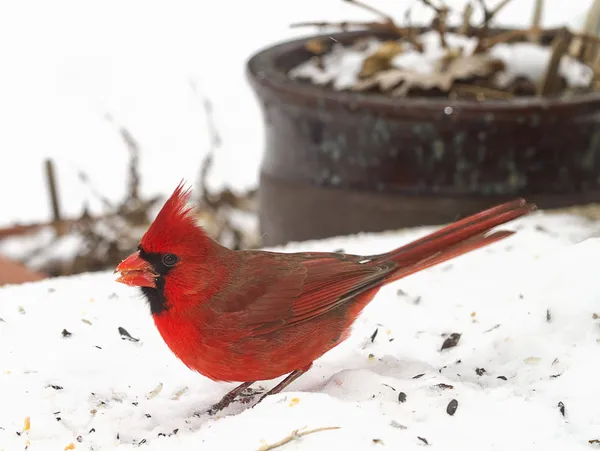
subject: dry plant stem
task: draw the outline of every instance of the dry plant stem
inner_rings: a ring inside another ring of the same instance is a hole
[[[430,8],[433,9],[439,15],[443,8],[444,10],[444,6],[439,7],[433,4],[434,3],[430,0],[421,0],[421,1],[425,6]]]
[[[344,0],[345,2],[354,4],[354,5],[381,17],[385,21],[390,23],[394,23],[393,18],[389,15],[374,7],[362,1],[358,0]]]
[[[218,208],[217,204],[212,198],[209,191],[207,181],[208,175],[212,166],[215,152],[221,145],[222,141],[213,118],[213,109],[212,104],[209,99],[203,97],[202,103],[205,113],[208,131],[209,131],[209,149],[201,165],[200,182],[199,181],[200,186],[201,198],[204,203],[212,208]]]
[[[399,27],[394,23],[382,22],[345,21],[336,23],[328,22],[302,22],[294,23],[289,26],[292,28],[307,27],[316,27],[321,29],[327,27],[332,27],[341,29],[343,31],[347,31],[349,27],[356,27],[365,28],[374,32],[388,32],[396,34],[400,38],[406,39],[417,51],[421,52],[425,51],[423,45],[414,37],[415,31],[413,27]]]
[[[591,4],[586,15],[586,20],[581,30],[582,35],[598,38],[598,29],[600,26],[600,0],[595,0]],[[583,39],[580,39],[578,35],[575,35],[576,39],[573,40],[569,50],[569,54],[579,59],[580,61],[589,63],[593,61],[593,57],[592,52],[596,52],[597,48],[589,49],[590,42]]]
[[[478,30],[478,43],[474,53],[482,53],[487,49],[485,45],[486,40],[489,33],[489,26],[491,22],[494,18],[511,0],[502,0],[493,10],[489,10],[486,5],[484,0],[478,0],[483,10],[484,16],[483,22]]]
[[[486,39],[484,44],[487,51],[488,50],[498,44],[512,42],[529,36],[531,32],[529,29],[516,29],[507,31]],[[574,38],[579,38],[585,41],[589,41],[595,45],[600,45],[600,37],[570,31]],[[561,27],[562,28],[552,28],[540,30],[540,38],[560,32],[565,28]]]
[[[431,28],[435,30],[439,35],[440,42],[440,46],[445,49],[448,49],[448,45],[446,39],[445,33],[447,28],[447,23],[446,25],[449,10],[446,8],[440,8],[437,12],[437,16],[433,20],[431,24]]]
[[[414,46],[416,42],[419,46],[418,39],[418,30],[414,27],[412,23],[412,7],[406,10],[404,18],[408,28],[407,29],[408,31],[406,35],[406,40]]]
[[[290,24],[290,28],[311,27],[323,28],[328,27],[340,28],[345,31],[350,27],[362,27],[372,29],[378,29],[384,31],[396,31],[395,25],[386,22],[364,21],[354,21],[332,22],[328,22],[308,21],[306,22],[298,22]],[[405,28],[400,29],[402,34],[407,33],[409,30]]]
[[[424,5],[434,10],[436,14],[431,24],[431,28],[437,31],[439,35],[440,41],[440,46],[447,50],[448,46],[445,36],[446,30],[446,23],[449,11],[449,10],[445,5],[439,6],[434,5],[431,0],[420,0]]]
[[[66,230],[65,228],[60,226],[61,222],[60,201],[59,203],[58,194],[54,166],[52,159],[45,159],[45,168],[46,176],[50,198],[51,205],[53,216],[53,222],[55,230],[57,236],[63,234]]]
[[[600,0],[595,0],[590,7],[588,11],[586,22],[582,31],[587,35],[598,37],[598,32],[600,28]],[[585,62],[592,63],[598,54],[598,48],[588,44],[583,54],[582,60]]]
[[[89,176],[83,171],[79,171],[78,176],[79,180],[85,185],[87,185],[91,193],[102,203],[105,208],[109,209],[113,209],[114,207],[113,203],[106,197],[101,194],[96,188],[91,181]]]
[[[543,13],[544,0],[535,0],[535,4],[531,28],[528,38],[532,42],[539,44],[541,40],[541,24]]]
[[[295,430],[288,436],[281,440],[277,442],[272,444],[264,445],[258,448],[258,451],[270,451],[274,449],[278,448],[304,436],[315,433],[324,431],[340,429],[341,428],[336,426],[334,427],[326,427],[318,428],[301,432],[299,430]]]
[[[514,95],[508,92],[503,91],[485,87],[481,86],[458,83],[453,83],[453,92],[456,92],[458,94],[471,94],[479,100],[493,99],[500,100],[509,100],[515,97]]]
[[[469,35],[471,28],[471,20],[474,9],[472,3],[468,2],[465,6],[462,17],[462,22],[461,26],[458,31],[460,33],[458,34]]]
[[[548,67],[541,82],[538,91],[538,96],[546,96],[557,93],[559,90],[558,84],[559,80],[559,76],[558,71],[561,59],[567,52],[573,35],[565,28],[557,35],[552,44],[552,52]]]
[[[128,198],[130,199],[139,200],[139,191],[140,177],[138,169],[139,165],[139,145],[132,135],[129,130],[122,126],[119,126],[119,133],[126,144],[130,153],[129,174],[130,172],[129,189]]]

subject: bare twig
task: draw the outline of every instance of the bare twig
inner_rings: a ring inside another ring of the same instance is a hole
[[[88,174],[83,171],[79,171],[78,176],[79,180],[84,184],[88,186],[88,188],[93,196],[97,198],[103,205],[105,208],[110,209],[114,208],[113,203],[105,196],[100,193],[93,184]]]
[[[328,27],[338,28],[343,31],[347,31],[351,27],[365,28],[374,32],[380,32],[384,33],[388,32],[394,34],[410,43],[418,51],[422,53],[424,49],[422,44],[415,38],[415,29],[412,27],[400,27],[392,22],[379,22],[357,21],[346,21],[342,22],[305,22],[291,23],[290,28],[309,27],[323,28]]]
[[[585,34],[597,37],[600,30],[600,0],[595,0],[590,7],[587,14],[586,21],[582,30]],[[582,57],[583,62],[592,63],[598,54],[598,47],[587,45]]]
[[[53,161],[50,159],[45,159],[45,168],[46,176],[50,197],[51,205],[53,216],[53,223],[57,225],[59,224],[61,220],[60,203],[58,197],[58,192],[56,184],[56,180]],[[58,226],[55,227],[57,234],[63,233]]]
[[[199,183],[201,201],[208,207],[214,210],[218,209],[218,200],[213,199],[208,188],[208,176],[213,164],[215,151],[222,145],[222,140],[213,118],[213,108],[212,103],[208,98],[199,96],[195,85],[192,81],[191,85],[196,95],[200,97],[201,103],[205,113],[205,117],[209,136],[209,148],[201,164]]]
[[[255,213],[254,199],[257,190],[249,190],[239,195],[227,188],[215,193],[211,192],[208,186],[208,176],[213,164],[215,152],[221,147],[222,141],[213,117],[212,104],[208,98],[199,94],[194,82],[190,81],[191,88],[203,107],[209,136],[209,147],[201,164],[198,183],[200,194],[198,213],[199,217],[206,222],[205,226],[212,237],[221,243],[225,239],[231,238],[234,243],[230,245],[235,249],[258,246],[259,242],[253,242],[251,237],[249,237],[232,222],[229,212],[233,210],[238,210]]]
[[[441,6],[437,6],[430,0],[420,0],[426,7],[433,9],[436,14],[431,23],[431,28],[437,31],[439,35],[440,41],[440,46],[446,50],[448,46],[445,35],[447,26],[447,20],[449,12],[449,8],[441,2]]]
[[[465,35],[469,35],[471,28],[471,20],[474,10],[473,5],[470,0],[465,6],[462,17],[463,18],[461,26],[458,31],[461,34]]]
[[[405,11],[404,18],[407,29],[408,30],[405,36],[407,41],[413,44],[414,47],[416,44],[422,47],[418,40],[418,32],[417,28],[413,26],[412,19],[412,6]]]
[[[129,189],[128,198],[132,200],[139,200],[139,189],[140,177],[138,169],[139,163],[139,145],[127,128],[120,126],[119,131],[122,138],[126,144],[130,153],[129,174],[130,172]]]
[[[425,6],[430,8],[433,9],[438,15],[444,8],[444,6],[435,6],[431,0],[421,0],[421,1]]]
[[[530,41],[539,44],[541,39],[541,25],[543,13],[544,0],[535,0],[535,5],[532,20],[531,31],[530,29],[529,37]]]
[[[484,44],[486,51],[498,44],[516,41],[528,37],[530,33],[530,29],[514,29],[498,34],[497,35],[486,39]],[[598,36],[589,35],[570,31],[573,37],[588,41],[596,45],[600,44],[600,37]],[[559,28],[549,28],[540,30],[540,38],[545,38],[549,36],[557,34],[564,30],[564,26]]]
[[[392,17],[386,13],[360,0],[344,0],[345,2],[354,4],[354,5],[381,17],[385,21],[391,23],[395,23]]]
[[[318,428],[301,432],[298,430],[294,430],[291,434],[279,441],[272,444],[263,445],[257,449],[259,451],[269,451],[280,447],[294,440],[296,440],[304,436],[315,433],[324,431],[340,429],[340,427],[326,427]]]
[[[555,38],[552,44],[552,54],[546,71],[543,78],[540,83],[540,87],[538,91],[538,96],[546,96],[557,93],[560,89],[559,85],[559,76],[558,71],[561,60],[568,50],[572,36],[568,29],[564,28]]]
[[[472,85],[460,83],[453,83],[453,90],[458,94],[468,94],[472,95],[481,101],[487,99],[508,100],[515,97],[514,95],[508,92],[486,87],[477,85]]]
[[[290,24],[290,28],[311,27],[323,28],[328,27],[339,28],[345,31],[351,27],[359,27],[371,29],[378,29],[384,31],[396,31],[394,26],[386,22],[364,21],[353,21],[331,22],[308,21],[304,22],[298,22]],[[408,32],[408,29],[402,29],[403,32]]]
[[[497,4],[495,8],[491,10],[486,7],[485,0],[478,0],[479,3],[483,11],[484,17],[481,25],[478,30],[478,43],[474,53],[480,53],[486,50],[485,41],[487,37],[489,32],[489,28],[490,24],[494,18],[511,0],[503,0]]]
[[[491,11],[491,15],[490,22],[493,18],[493,17],[497,15],[511,0],[503,0],[497,4],[495,8]]]
[[[585,23],[581,31],[585,34],[593,35],[597,35],[599,30],[600,24],[600,0],[594,0],[587,12],[586,19]]]

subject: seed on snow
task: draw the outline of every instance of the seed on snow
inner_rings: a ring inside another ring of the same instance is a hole
[[[128,331],[124,328],[122,327],[118,327],[118,331],[121,336],[122,339],[124,340],[128,340],[134,342],[139,342],[139,339],[137,338],[132,337]]]
[[[460,341],[461,335],[460,333],[453,333],[447,338],[446,338],[441,347],[441,350],[443,350],[455,347],[458,343]]]
[[[176,392],[174,394],[171,399],[174,400],[178,400],[186,391],[187,393],[188,387],[186,386]]]
[[[560,412],[563,417],[565,416],[565,406],[563,402],[561,401],[559,401],[557,407],[558,407]]]
[[[455,413],[458,407],[458,402],[456,399],[452,399],[447,406],[446,411],[448,415],[453,416]]]
[[[154,398],[162,391],[163,385],[161,381],[152,391],[148,393],[146,397],[148,400]]]

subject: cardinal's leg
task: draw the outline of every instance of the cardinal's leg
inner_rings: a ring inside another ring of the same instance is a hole
[[[299,377],[310,369],[312,365],[312,363],[301,369],[296,370],[291,373],[282,381],[278,384],[272,389],[261,397],[255,406],[267,397],[267,396],[279,393]]]
[[[255,381],[251,381],[249,382],[245,382],[241,384],[232,390],[228,393],[217,403],[212,406],[208,411],[209,414],[212,415],[222,410],[232,403],[239,394],[251,386]]]

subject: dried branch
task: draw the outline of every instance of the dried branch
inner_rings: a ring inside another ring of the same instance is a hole
[[[447,20],[450,9],[444,4],[437,6],[433,4],[431,0],[421,0],[422,3],[427,7],[431,8],[436,14],[431,23],[430,27],[439,33],[440,40],[440,44],[442,48],[447,49],[448,47],[445,37],[447,26]]]
[[[395,23],[383,22],[353,21],[347,21],[334,23],[332,22],[312,22],[301,22],[293,23],[289,26],[292,28],[307,27],[315,27],[319,28],[332,27],[337,28],[343,31],[347,31],[351,27],[356,27],[365,28],[374,32],[389,33],[397,35],[400,38],[406,39],[417,51],[422,52],[424,50],[423,46],[415,37],[415,31],[413,27],[398,27]]]
[[[209,148],[201,165],[200,178],[199,183],[202,202],[213,209],[219,208],[217,202],[213,200],[210,194],[207,181],[209,172],[213,165],[214,155],[216,151],[222,144],[222,140],[215,124],[213,116],[213,109],[212,104],[208,98],[203,98],[202,103],[205,113],[207,128],[209,135]]]
[[[353,4],[358,7],[370,12],[381,17],[385,21],[391,23],[395,23],[392,17],[386,13],[362,1],[358,0],[344,0],[345,2]]]
[[[491,22],[494,18],[511,0],[503,0],[497,4],[495,8],[491,10],[486,7],[485,0],[478,0],[483,11],[484,17],[481,25],[478,30],[478,43],[474,53],[480,53],[486,50],[485,41],[489,33],[489,27]]]
[[[521,40],[528,37],[532,31],[528,29],[515,29],[504,32],[492,37],[487,38],[484,45],[487,51],[497,44],[511,42]],[[600,37],[598,36],[589,35],[570,31],[574,38],[582,39],[591,43],[594,45],[600,45]],[[540,30],[540,39],[546,38],[550,36],[559,34],[565,27],[561,27],[559,28],[551,28]]]
[[[93,184],[88,174],[83,171],[78,171],[78,177],[81,182],[88,187],[92,195],[98,199],[102,203],[105,208],[110,209],[115,208],[112,202],[105,196],[100,193]]]
[[[541,40],[541,25],[543,13],[544,0],[535,0],[535,5],[533,14],[532,21],[531,29],[529,35],[529,40],[535,43],[539,44]]]
[[[595,0],[590,7],[588,11],[585,23],[582,31],[587,35],[592,35],[597,37],[598,30],[600,29],[600,0]],[[593,62],[596,57],[598,53],[598,49],[595,45],[594,47],[587,45],[582,57],[582,61],[587,62]]]
[[[376,51],[366,55],[355,83],[347,88],[353,91],[385,93],[391,96],[432,97],[446,96],[451,99],[462,97],[474,97],[478,99],[499,99],[508,100],[517,96],[533,96],[542,92],[565,93],[582,93],[600,90],[600,37],[587,33],[570,33],[569,40],[581,37],[581,55],[585,52],[587,59],[581,61],[594,70],[595,78],[591,86],[579,86],[580,82],[576,81],[574,86],[568,86],[568,80],[558,75],[558,66],[561,60],[559,55],[561,47],[560,40],[554,40],[554,58],[541,85],[540,80],[523,77],[515,77],[505,86],[499,86],[499,80],[495,76],[498,70],[483,74],[468,73],[476,68],[481,61],[473,59],[463,68],[469,68],[465,74],[448,77],[443,63],[459,58],[463,67],[468,60],[461,55],[461,45],[450,45],[447,38],[447,20],[450,10],[442,0],[418,0],[436,14],[427,30],[436,31],[440,39],[440,46],[445,49],[444,56],[439,59],[440,63],[433,74],[422,74],[412,68],[397,66],[395,55],[407,49],[400,47],[400,40],[390,39],[381,32],[393,33],[423,48],[419,42],[420,28],[411,26],[411,9],[405,11],[406,28],[400,28],[391,20],[389,15],[376,11],[385,20],[381,22],[344,22],[336,26],[360,25],[373,33],[361,39],[380,39],[380,46]],[[485,0],[468,0],[462,13],[462,23],[454,33],[476,39],[476,48],[471,56],[490,58],[488,51],[498,43],[531,41],[548,50],[548,42],[559,35],[564,37],[565,28],[541,29],[544,0],[535,0],[531,25],[528,29],[511,30],[502,33],[491,29],[491,25],[496,16],[509,4],[511,0],[498,0],[494,7],[488,7]],[[318,84],[324,83],[300,67],[300,71],[291,70],[290,77],[311,80]],[[483,18],[479,26],[474,26],[471,22],[475,6],[483,9]],[[335,26],[335,24],[314,22],[293,25]],[[314,46],[313,54],[325,54],[321,44]],[[329,81],[324,84],[332,83],[335,76],[325,74]],[[322,59],[320,69],[325,71],[326,59]],[[595,6],[600,13],[600,0],[596,0]],[[452,85],[460,82],[455,90]],[[590,16],[596,14],[590,9]],[[358,49],[356,40],[353,47]]]
[[[140,177],[138,168],[139,164],[139,145],[130,132],[125,127],[121,126],[119,129],[120,134],[127,146],[130,153],[129,175],[130,173],[128,198],[134,200],[139,200],[139,191]]]
[[[467,94],[475,97],[481,101],[489,99],[502,100],[508,100],[514,98],[514,95],[508,92],[495,89],[478,85],[473,85],[458,83],[454,83],[452,89],[456,94],[463,95]]]
[[[473,4],[469,1],[465,6],[462,16],[462,23],[458,31],[458,33],[465,35],[469,35],[471,30],[471,19],[474,11]]]
[[[418,32],[417,28],[413,26],[412,19],[412,6],[405,11],[404,18],[405,23],[407,27],[407,32],[405,35],[406,40],[418,49],[417,45],[422,49],[419,51],[423,51],[422,45],[418,42]]]
[[[552,54],[547,69],[541,82],[538,92],[538,96],[549,96],[547,95],[555,94],[560,91],[559,80],[559,75],[558,71],[561,59],[567,52],[573,35],[565,28],[557,35],[552,44]]]
[[[444,9],[448,9],[444,7],[446,6],[437,6],[433,4],[431,0],[421,0],[421,1],[425,6],[430,8],[434,10],[437,14],[441,14],[439,13]]]
[[[272,444],[264,445],[258,448],[258,451],[269,451],[280,447],[284,445],[300,438],[307,435],[315,433],[324,431],[340,429],[340,427],[326,427],[318,428],[301,432],[299,430],[295,430],[289,435],[281,440],[277,442]]]
[[[210,235],[218,241],[222,242],[227,239],[232,239],[231,248],[238,249],[260,246],[259,240],[247,235],[232,222],[230,212],[236,210],[255,213],[256,209],[255,200],[257,190],[249,190],[239,195],[227,188],[213,194],[208,187],[208,176],[213,164],[215,152],[221,147],[222,141],[213,117],[213,111],[212,104],[209,99],[199,94],[195,84],[191,81],[190,86],[203,107],[209,136],[209,148],[201,164],[198,183],[200,194],[198,213],[199,217],[205,222],[205,227]]]
[[[488,23],[492,22],[491,21],[511,0],[502,0],[502,1],[498,3],[494,9],[491,12],[490,16],[488,20]],[[482,2],[483,4],[483,0],[479,0]]]
[[[53,222],[56,235],[62,235],[66,230],[60,225],[61,221],[60,202],[58,196],[58,192],[54,167],[54,162],[50,159],[45,159],[45,169],[48,188],[50,196],[50,201],[52,210]]]
[[[587,12],[586,19],[585,23],[581,31],[585,34],[592,35],[596,35],[600,24],[600,0],[594,0]]]

